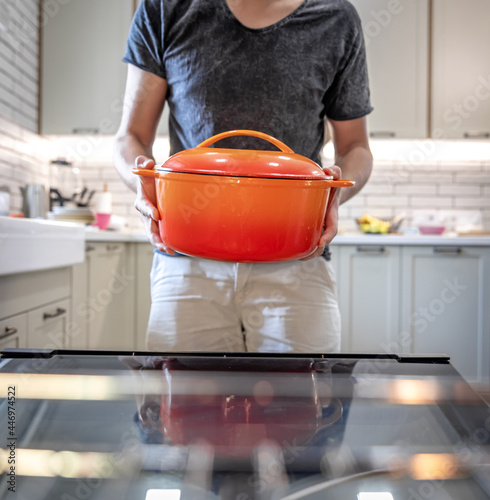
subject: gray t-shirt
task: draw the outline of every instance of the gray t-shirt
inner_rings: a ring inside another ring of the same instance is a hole
[[[274,25],[260,29],[249,29],[237,20],[224,0],[143,0],[138,7],[131,26],[124,61],[166,79],[168,84],[167,99],[170,111],[169,128],[171,154],[192,147],[215,134],[233,129],[252,129],[272,135],[285,143],[296,152],[320,163],[320,152],[324,143],[324,119],[347,120],[363,117],[371,111],[364,43],[360,20],[353,6],[346,0],[306,0],[294,12]],[[265,141],[247,137],[236,137],[220,141],[217,146],[256,149],[277,149]]]

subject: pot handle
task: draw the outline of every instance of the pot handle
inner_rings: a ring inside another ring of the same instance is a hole
[[[337,179],[333,180],[329,180],[327,184],[331,187],[328,201],[327,206],[327,211],[328,211],[333,200],[336,192],[339,187],[351,187],[355,185],[355,181],[348,180],[344,179]]]
[[[335,180],[330,180],[328,181],[328,185],[333,188],[344,187],[352,187],[355,185],[355,181],[348,180],[344,179],[333,179]]]
[[[133,174],[144,176],[156,178],[159,177],[158,173],[156,172],[152,169],[151,170],[149,169],[133,168],[132,171]]]
[[[260,132],[252,130],[232,130],[215,135],[200,143],[196,148],[202,148],[207,147],[216,142],[222,139],[235,136],[249,136],[263,139],[273,144],[284,153],[294,153],[294,151],[285,144],[279,140],[267,134]]]

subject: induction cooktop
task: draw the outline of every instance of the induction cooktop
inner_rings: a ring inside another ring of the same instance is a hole
[[[179,353],[5,349],[0,356],[1,397],[0,410],[1,469],[0,498],[39,499],[169,500],[204,499],[332,499],[377,500],[490,498],[490,409],[452,366],[447,356],[404,355],[208,353]]]

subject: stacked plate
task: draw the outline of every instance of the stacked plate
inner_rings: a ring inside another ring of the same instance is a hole
[[[85,224],[90,224],[94,222],[95,218],[93,213],[90,209],[86,208],[68,208],[60,206],[55,206],[52,211],[47,213],[48,219],[58,221],[71,222]]]

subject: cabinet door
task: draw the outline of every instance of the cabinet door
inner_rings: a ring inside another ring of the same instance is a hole
[[[149,243],[137,243],[136,246],[136,348],[143,350],[146,348],[146,334],[151,304],[150,283],[150,274],[153,258],[153,253],[154,247]]]
[[[72,349],[88,349],[88,316],[90,315],[88,287],[88,264],[86,257],[83,263],[72,266],[71,271],[71,283],[72,287],[71,294],[71,299],[72,319],[70,327],[70,343]],[[90,244],[86,246],[86,253],[88,246],[90,249]]]
[[[41,129],[44,134],[99,133],[112,134],[116,132],[120,122],[127,68],[121,60],[124,55],[126,42],[134,7],[132,0],[73,0],[69,2],[53,2],[56,11],[43,26],[42,51],[42,64]]]
[[[490,353],[489,348],[490,324],[489,318],[490,258],[490,249],[471,247],[454,248],[450,247],[405,247],[403,251],[403,260],[401,325],[406,345],[413,353],[445,353],[450,355],[452,364],[470,382],[486,383],[488,381]]]
[[[329,245],[329,250],[331,254],[331,262],[337,281],[337,289],[340,293],[341,282],[340,284],[340,253],[343,246],[335,244],[335,242]]]
[[[88,294],[85,313],[87,322],[88,344],[89,349],[106,349],[131,350],[135,349],[134,288],[135,279],[133,250],[131,246],[123,243],[89,243],[87,250],[88,280]]]
[[[351,0],[358,11],[362,22],[366,46],[372,105],[374,109],[368,118],[371,137],[379,137],[422,138],[427,136],[428,130],[428,12],[428,0],[400,0],[396,2],[390,2],[386,0]]]
[[[486,0],[434,0],[433,31],[432,113],[433,121],[432,129],[434,137],[459,138],[490,138],[490,27],[490,2]]]
[[[27,347],[26,343],[27,333],[27,314],[20,314],[0,321],[0,350],[6,348],[23,348]]]
[[[71,316],[70,305],[70,301],[67,299],[61,301],[55,302],[33,310],[27,313],[27,347],[31,348],[46,349],[61,349],[70,347],[67,332],[68,332],[69,320]]]
[[[341,246],[340,251],[339,297],[342,325],[342,339],[341,348],[342,352],[371,353],[382,353],[399,351],[399,345],[397,341],[397,334],[399,287],[399,256],[400,252],[399,247],[366,245],[367,246]]]

